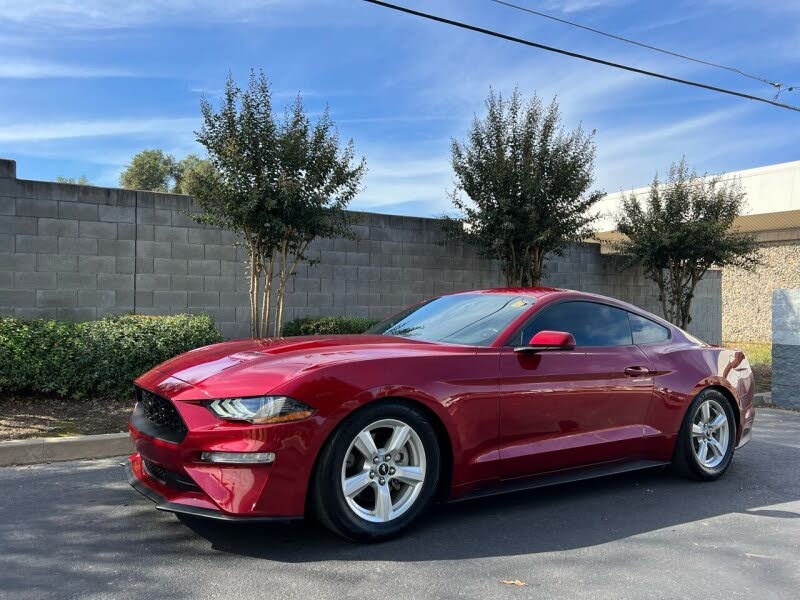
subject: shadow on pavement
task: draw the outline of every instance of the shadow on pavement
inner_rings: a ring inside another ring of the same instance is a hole
[[[647,532],[734,513],[741,513],[758,519],[795,519],[800,514],[790,511],[757,508],[799,500],[800,449],[755,441],[738,452],[730,469],[721,480],[705,483],[685,480],[659,469],[435,507],[427,517],[404,536],[380,544],[360,545],[344,542],[313,523],[243,525],[187,518],[182,521],[193,531],[209,541],[214,549],[222,552],[277,561],[297,562],[335,560],[383,560],[406,561],[446,560],[539,553],[588,547]]]

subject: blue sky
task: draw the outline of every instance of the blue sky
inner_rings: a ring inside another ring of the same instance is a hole
[[[85,175],[97,185],[116,185],[121,170],[134,152],[155,146],[179,156],[201,151],[194,140],[202,94],[215,103],[228,71],[244,83],[250,67],[263,68],[272,83],[275,103],[282,106],[300,92],[312,113],[328,104],[343,138],[354,138],[358,153],[366,156],[369,172],[353,208],[425,216],[438,215],[449,208],[446,192],[453,187],[448,155],[451,137],[463,138],[475,113],[481,114],[489,86],[507,94],[518,84],[523,93],[560,98],[565,124],[597,130],[596,187],[610,193],[643,185],[684,153],[702,173],[734,170],[800,159],[800,114],[599,66],[440,25],[353,0],[165,0],[135,2],[128,0],[0,0],[0,157],[16,159],[20,178],[39,179]],[[800,1],[680,0],[667,3],[618,0],[517,0],[520,4],[639,40],[768,76],[778,81],[800,84]],[[726,72],[658,54],[496,5],[488,0],[396,0],[401,4],[611,60],[766,96],[772,95],[768,86]],[[800,105],[800,92],[783,94],[782,100]]]

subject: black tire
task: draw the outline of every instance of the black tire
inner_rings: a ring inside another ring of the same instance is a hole
[[[734,410],[728,397],[715,389],[706,389],[699,393],[691,403],[684,417],[677,441],[672,461],[672,468],[678,474],[685,477],[701,481],[713,481],[722,476],[729,467],[733,458],[736,443],[737,427]],[[727,446],[722,461],[712,468],[702,464],[695,451],[692,430],[694,419],[701,405],[711,399],[722,407],[728,420],[729,430]]]
[[[360,409],[339,425],[320,452],[311,485],[309,506],[314,516],[326,527],[346,540],[358,542],[374,542],[387,539],[400,533],[420,517],[430,505],[437,489],[441,468],[441,454],[434,427],[423,411],[407,402],[391,400],[377,402]],[[425,475],[421,490],[414,501],[405,512],[387,522],[372,522],[357,515],[347,503],[342,487],[342,467],[351,445],[360,432],[373,423],[386,419],[398,420],[411,427],[421,441],[425,454]]]

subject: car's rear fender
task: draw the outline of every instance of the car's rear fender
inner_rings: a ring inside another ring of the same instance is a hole
[[[669,459],[689,403],[703,390],[711,387],[719,389],[732,399],[737,421],[737,443],[741,442],[741,435],[748,435],[753,416],[753,379],[749,364],[743,354],[739,351],[715,347],[684,344],[678,345],[642,346],[658,372],[654,379],[654,400],[645,425],[645,437],[649,453],[660,459]]]

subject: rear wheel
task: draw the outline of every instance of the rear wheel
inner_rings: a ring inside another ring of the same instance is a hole
[[[403,402],[389,401],[369,406],[357,412],[342,424],[323,449],[315,474],[312,491],[312,508],[321,522],[340,536],[353,541],[376,541],[393,536],[412,523],[429,505],[436,489],[440,471],[440,452],[434,429],[424,414],[416,408]]]
[[[709,389],[703,391],[694,399],[686,413],[678,439],[673,460],[674,469],[682,475],[696,479],[709,481],[719,478],[728,468],[733,457],[736,437],[736,420],[730,400],[718,390]]]

